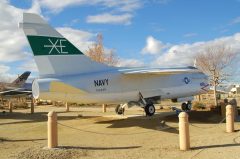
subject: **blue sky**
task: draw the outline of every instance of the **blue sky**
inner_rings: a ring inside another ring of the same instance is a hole
[[[104,37],[104,44],[107,49],[114,49],[119,57],[122,66],[132,65],[140,66],[144,65],[157,66],[166,66],[191,65],[193,61],[192,57],[198,49],[201,50],[204,46],[213,43],[222,41],[228,45],[232,45],[234,51],[238,54],[240,50],[240,0],[203,0],[199,1],[187,0],[125,0],[121,1],[107,0],[94,0],[90,1],[82,0],[71,0],[67,1],[51,0],[14,0],[6,1],[0,3],[4,11],[0,11],[0,17],[8,14],[12,17],[25,11],[38,13],[47,19],[51,25],[61,30],[63,34],[70,38],[75,39],[74,43],[83,51],[91,44],[95,38],[97,33],[102,33]],[[18,54],[23,53],[21,57],[17,57],[13,60],[9,62],[0,61],[0,72],[2,66],[2,72],[12,75],[19,74],[25,69],[29,69],[34,71],[33,75],[38,75],[28,46],[26,40],[22,39],[21,46],[18,50]],[[15,32],[19,37],[23,35],[14,28],[11,32]],[[11,25],[18,24],[15,22],[21,19],[21,16],[17,16],[16,21],[10,23]],[[0,33],[7,29],[0,26]],[[73,31],[84,31],[74,35]],[[235,74],[240,73],[240,70],[235,70]],[[13,14],[10,10],[18,12]],[[9,19],[5,19],[7,24]],[[86,36],[83,38],[78,38],[81,36]]]

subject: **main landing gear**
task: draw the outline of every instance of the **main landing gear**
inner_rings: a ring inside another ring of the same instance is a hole
[[[146,116],[153,116],[155,113],[155,105],[154,107],[153,103],[149,102],[146,102],[146,101],[143,97],[141,93],[139,93],[139,101],[135,102],[132,101],[132,102],[127,103],[118,105],[115,109],[116,114],[120,115],[124,115],[125,107],[128,106],[136,105],[142,107],[144,110],[146,114]]]
[[[155,113],[155,106],[152,104],[147,104],[144,108],[146,115],[147,116],[153,116]]]
[[[155,106],[152,104],[148,104],[144,107],[143,108],[146,114],[146,116],[153,116],[155,113]],[[124,105],[125,105],[124,103],[123,105],[121,104],[119,105],[117,105],[117,107],[115,109],[116,114],[120,115],[124,115],[125,109]]]
[[[147,102],[143,96],[142,95],[140,91],[139,93],[139,102],[142,106],[143,105],[144,110],[146,114],[146,116],[153,116],[155,113],[155,108],[154,104],[150,101]]]

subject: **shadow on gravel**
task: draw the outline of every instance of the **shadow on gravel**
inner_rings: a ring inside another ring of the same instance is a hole
[[[0,125],[17,124],[27,123],[44,122],[48,120],[48,118],[47,116],[48,112],[37,112],[33,114],[26,113],[14,112],[13,113],[3,114],[5,115],[0,115],[0,119],[12,119],[16,121],[8,122],[4,122],[0,123]],[[59,115],[58,118],[58,120],[70,120],[78,118],[77,116],[65,116]],[[57,112],[59,114],[64,113],[66,112]]]
[[[60,146],[57,148],[68,149],[77,149],[92,150],[114,150],[129,149],[133,149],[140,148],[143,146],[133,146],[119,147],[89,147],[75,146]]]
[[[115,119],[102,121],[98,121],[95,123],[102,124],[109,124],[111,125],[107,127],[109,128],[121,128],[138,127],[160,131],[171,133],[178,134],[178,126],[174,127],[169,127],[168,122],[174,123],[178,124],[179,120],[178,116],[176,113],[172,112],[164,112],[162,113],[156,114],[152,117],[148,117],[140,116],[129,117],[125,119]],[[217,113],[212,111],[190,111],[192,112],[188,112],[189,116],[189,120],[193,125],[193,123],[198,124],[198,123],[211,124],[216,124],[222,121],[222,117]],[[165,125],[161,128],[161,125],[163,121]]]
[[[225,144],[221,145],[213,145],[203,146],[193,147],[190,149],[195,150],[203,149],[212,148],[217,148],[226,147],[230,147],[239,146],[240,148],[240,144]]]
[[[221,115],[216,112],[212,111],[190,111],[192,112],[188,112],[189,116],[189,121],[190,123],[194,123],[198,124],[196,123],[212,124],[216,124],[218,123],[223,119]],[[172,115],[166,116],[164,120],[170,122],[176,122],[177,124],[178,120],[178,116],[175,114],[176,115]]]
[[[32,142],[37,141],[48,140],[44,138],[36,139],[9,139],[5,138],[1,140],[4,142],[19,142],[32,141]]]
[[[165,116],[166,117],[164,113],[159,113],[161,114],[156,114],[152,117],[139,116],[129,117],[125,119],[115,119],[102,121],[98,121],[95,123],[100,124],[109,124],[111,125],[106,128],[124,128],[135,127],[139,127],[147,129],[159,131],[171,133],[178,134],[178,127],[172,127],[168,125],[167,124],[167,120],[165,120]],[[145,132],[141,132],[139,134],[143,133]],[[138,134],[138,132],[135,133]],[[145,133],[147,133],[146,131]]]

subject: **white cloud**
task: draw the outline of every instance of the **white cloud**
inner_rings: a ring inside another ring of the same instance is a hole
[[[110,1],[105,0],[105,4],[109,6],[108,7],[112,6],[113,7],[118,7],[119,12],[120,11],[127,12],[131,12],[138,9],[142,7],[143,4],[142,4],[140,0],[124,0],[118,1],[114,0]]]
[[[136,59],[120,59],[118,65],[116,66],[121,67],[139,67],[144,66],[144,62],[141,61]]]
[[[35,1],[34,0],[32,7],[29,9],[25,9],[27,10],[17,8],[9,4],[9,2],[5,0],[1,0],[3,1],[0,1],[0,15],[1,19],[0,32],[0,42],[1,40],[0,47],[0,62],[9,62],[16,61],[24,59],[26,55],[23,51],[24,46],[26,46],[27,42],[27,41],[21,29],[18,28],[18,24],[22,19],[22,13],[25,12],[31,11],[32,12],[40,12],[39,4]]]
[[[24,35],[22,30],[18,28],[18,23],[23,20],[22,19],[23,12],[28,12],[41,14],[41,10],[38,1],[34,0],[30,9],[22,9],[12,6],[9,1],[5,0],[1,0],[3,1],[0,1],[0,15],[1,19],[0,32],[0,42],[1,40],[0,47],[0,62],[5,64],[0,65],[0,80],[4,82],[8,82],[13,80],[15,79],[17,75],[15,74],[9,73],[9,72],[11,68],[10,67],[6,65],[9,62],[13,62],[17,61],[26,60],[33,57],[28,53],[24,51],[26,46],[27,46],[27,41]]]
[[[32,59],[26,60],[19,68],[20,70],[25,71],[38,72],[38,69],[36,64],[33,58]]]
[[[101,6],[107,8],[113,9],[114,10],[129,12],[129,11],[133,11],[141,7],[142,4],[140,0],[119,0],[121,1],[113,0],[74,0],[68,0],[64,1],[54,0],[41,0],[39,1],[41,5],[42,6],[54,12],[59,12],[63,10],[64,8],[68,7],[77,6],[90,5],[97,6]]]
[[[198,35],[197,33],[187,33],[182,36],[186,38],[194,37]]]
[[[30,13],[34,13],[41,14],[41,8],[40,4],[38,0],[33,0],[32,5],[32,7],[24,11],[26,11]]]
[[[132,15],[127,13],[128,14],[115,15],[107,13],[103,13],[105,14],[101,14],[92,16],[88,16],[86,21],[89,23],[96,23],[113,24],[127,24],[125,25],[131,24],[131,20],[133,17]]]
[[[83,6],[90,6],[97,7],[97,9],[102,10],[105,12],[97,15],[91,15],[87,17],[87,22],[90,23],[102,23],[107,24],[111,23],[116,24],[131,24],[131,21],[133,17],[133,12],[140,8],[149,1],[143,0],[92,0],[61,0],[63,1],[55,0],[39,0],[38,2],[40,3],[41,7],[45,8],[51,12],[56,13],[60,12],[64,9],[68,7]],[[150,3],[152,3],[165,4],[169,2],[169,0],[151,0]]]
[[[81,51],[84,53],[96,42],[95,39],[97,38],[97,34],[96,34],[89,32],[81,30],[71,28],[67,27],[66,27],[57,28],[57,30],[66,38],[75,46]],[[114,52],[116,51],[112,49],[110,49],[104,46],[104,50],[107,55],[113,51]]]
[[[54,12],[59,12],[65,8],[66,7],[72,6],[79,5],[87,4],[87,0],[61,0],[63,1],[55,0],[39,0],[39,1],[41,5],[42,6],[49,9],[50,10]],[[92,3],[90,0],[89,3]]]
[[[141,50],[142,54],[150,54],[154,55],[157,54],[162,53],[162,51],[168,47],[169,47],[169,44],[164,44],[160,41],[151,36],[149,36],[148,38],[147,36],[146,45],[142,50],[142,52]]]
[[[232,25],[240,23],[240,16],[235,18],[230,22],[230,25]]]
[[[5,73],[9,71],[10,69],[10,67],[5,65],[0,65],[0,74],[3,73]]]
[[[92,1],[86,0],[69,0],[65,1],[53,0],[39,0],[39,4],[40,3],[42,7],[46,8],[51,12],[57,13],[60,12],[65,8],[75,6],[93,6],[105,11],[105,13],[103,13],[95,15],[91,15],[87,17],[86,21],[89,23],[95,23],[114,24],[131,24],[131,21],[133,17],[133,12],[138,9],[142,7],[143,3],[141,0],[119,0],[121,1],[113,0],[90,0]]]
[[[153,65],[164,66],[182,66],[193,65],[194,59],[197,53],[203,51],[206,47],[214,45],[226,45],[226,46],[231,48],[234,53],[239,54],[240,52],[240,33],[233,34],[235,35],[219,38],[210,41],[206,41],[198,42],[190,44],[185,44],[173,45],[167,50],[162,54],[159,56],[157,58],[153,64]]]
[[[10,69],[10,67],[5,65],[0,65],[0,82],[5,82],[9,83],[10,81],[14,81],[13,80],[15,76],[16,75],[10,74],[8,72]]]
[[[95,36],[95,34],[88,32],[80,30],[74,29],[67,27],[63,27],[61,28],[57,28],[58,31],[66,38],[74,44],[77,48],[83,52],[85,52],[88,48],[89,46],[93,44],[93,42],[92,40]]]
[[[71,20],[71,21],[66,23],[66,24],[63,25],[66,27],[70,27],[80,22],[80,19],[75,19]]]
[[[17,78],[17,75],[13,74],[6,73],[4,74],[0,74],[0,82],[3,82],[10,83]]]
[[[166,4],[170,2],[172,0],[151,0],[151,2],[156,3],[162,4]]]

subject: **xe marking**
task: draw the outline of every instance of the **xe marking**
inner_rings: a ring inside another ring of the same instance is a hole
[[[52,44],[50,45],[44,45],[45,48],[51,48],[49,52],[50,55],[54,49],[55,50],[60,54],[68,54],[68,52],[67,51],[63,51],[63,47],[64,48],[67,46],[63,45],[63,42],[67,41],[64,39],[56,39],[56,40],[54,43],[49,37],[48,41]],[[60,51],[59,49],[60,47]]]

